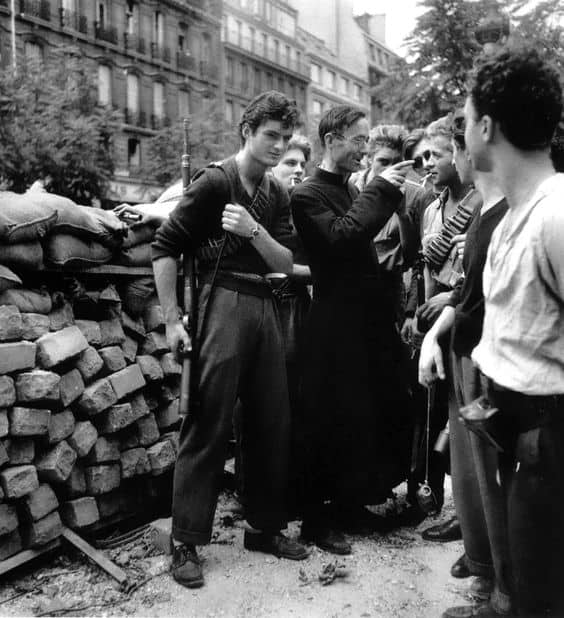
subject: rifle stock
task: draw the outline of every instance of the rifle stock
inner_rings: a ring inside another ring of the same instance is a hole
[[[196,363],[197,345],[198,303],[197,290],[196,267],[194,255],[186,252],[183,257],[183,309],[184,313],[182,322],[190,338],[190,348],[181,350],[183,356],[179,406],[179,413],[186,416],[193,410],[196,394],[195,390],[196,382],[193,378]],[[189,137],[189,120],[185,118],[183,123],[184,137],[184,145],[181,163],[183,187],[183,192],[185,196],[190,185],[191,170]]]

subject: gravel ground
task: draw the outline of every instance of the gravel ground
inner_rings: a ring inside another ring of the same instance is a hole
[[[354,547],[353,554],[339,559],[314,547],[308,560],[301,562],[280,560],[268,555],[244,551],[242,546],[243,524],[231,516],[229,500],[224,496],[218,509],[214,542],[201,550],[207,584],[199,590],[188,590],[176,584],[169,575],[170,558],[158,553],[152,545],[148,534],[133,542],[105,552],[109,557],[125,569],[137,585],[132,591],[122,592],[118,584],[102,571],[75,553],[65,552],[10,574],[0,585],[0,616],[100,616],[209,617],[281,618],[286,617],[438,618],[445,607],[469,603],[466,593],[471,580],[455,580],[448,575],[450,566],[462,552],[462,543],[435,544],[422,541],[420,531],[436,521],[430,518],[417,527],[406,527],[386,535],[375,534],[368,537],[350,537]],[[323,586],[318,577],[325,570],[330,570],[340,565],[346,574]],[[453,510],[449,491],[447,501],[439,521],[451,515]],[[294,522],[289,528],[290,535],[297,535],[300,527]]]

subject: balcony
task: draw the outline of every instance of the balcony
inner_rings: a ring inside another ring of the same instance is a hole
[[[107,26],[95,20],[94,25],[94,33],[96,39],[117,45],[118,41],[118,36],[117,29],[111,26]]]
[[[137,111],[126,108],[124,110],[124,122],[129,125],[145,128],[147,126],[147,122],[146,113],[143,111]]]
[[[126,50],[132,51],[141,54],[146,54],[146,49],[145,40],[137,35],[124,32],[124,46]]]
[[[158,130],[170,126],[171,124],[170,118],[166,116],[162,116],[151,114],[151,128],[154,130]]]
[[[166,63],[170,63],[171,57],[170,48],[166,47],[160,46],[155,42],[151,42],[151,58],[155,60],[160,60]]]
[[[212,79],[217,79],[219,75],[219,71],[217,66],[209,62],[204,61],[200,61],[200,74],[203,78]]]
[[[29,16],[41,19],[49,22],[51,18],[51,8],[49,0],[19,0],[19,14]]]
[[[74,30],[84,34],[88,34],[88,21],[86,16],[63,8],[60,8],[60,27]]]
[[[191,71],[196,71],[196,62],[192,56],[181,50],[176,51],[176,61],[178,70]]]

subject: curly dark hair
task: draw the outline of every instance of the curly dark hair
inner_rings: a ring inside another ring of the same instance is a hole
[[[318,129],[318,133],[322,147],[324,147],[324,137],[329,133],[335,132],[340,133],[362,118],[366,118],[366,113],[360,109],[356,107],[348,105],[339,105],[331,108],[323,115],[320,121]]]
[[[282,93],[277,91],[271,90],[258,95],[248,104],[243,113],[239,125],[239,134],[242,144],[246,143],[242,134],[243,127],[246,123],[254,134],[260,125],[269,120],[281,121],[285,128],[294,128],[299,122],[300,115],[295,101],[290,99]]]
[[[311,155],[311,145],[309,141],[305,136],[301,135],[293,135],[288,143],[287,147],[287,151],[294,149],[301,150],[307,163],[310,159]]]
[[[412,155],[415,148],[422,140],[425,136],[425,128],[416,128],[411,131],[404,140],[403,147],[403,158],[407,160],[412,159]]]
[[[407,130],[402,125],[393,125],[377,125],[370,130],[368,148],[370,153],[373,153],[378,148],[386,147],[398,152],[402,153],[404,142],[408,134]]]
[[[535,49],[504,49],[492,57],[485,57],[479,60],[470,79],[469,90],[471,100],[475,108],[478,118],[487,115],[497,122],[505,138],[515,147],[527,151],[543,149],[548,147],[561,115],[562,107],[562,89],[557,72],[542,59]]]

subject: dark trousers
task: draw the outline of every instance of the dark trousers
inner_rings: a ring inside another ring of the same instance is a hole
[[[564,549],[564,397],[530,397],[493,387],[488,396],[499,409],[499,434],[505,451],[499,455],[499,466],[506,507],[510,562],[512,574],[512,599],[519,616],[564,616],[564,576],[561,568]]]
[[[210,540],[228,442],[232,434],[234,409],[237,398],[241,399],[243,410],[241,443],[244,469],[247,520],[254,528],[276,532],[287,524],[286,503],[290,417],[282,340],[272,299],[216,287],[207,308],[208,316],[202,333],[199,366],[200,408],[193,417],[186,418],[181,426],[179,451],[175,469],[172,512],[174,539],[185,543],[204,544]],[[209,285],[202,290],[200,315],[209,295]]]
[[[453,382],[458,405],[451,410],[449,422],[452,485],[456,511],[462,532],[467,565],[473,575],[495,576],[496,586],[491,602],[498,611],[508,611],[510,607],[508,550],[503,493],[497,478],[497,453],[493,447],[470,431],[459,420],[458,409],[482,395],[482,376],[473,364],[470,358],[453,354]]]

